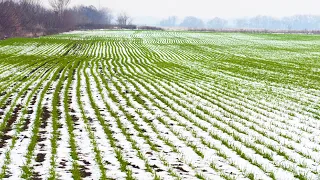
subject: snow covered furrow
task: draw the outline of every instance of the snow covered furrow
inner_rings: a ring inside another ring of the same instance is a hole
[[[217,90],[211,89],[215,86],[211,86],[210,90],[208,86],[208,89],[203,90],[203,91],[202,93],[207,93],[208,97],[209,96],[212,94],[208,93],[207,92],[213,91],[211,93],[217,94],[216,93],[216,91],[220,91],[218,88]],[[249,107],[248,111],[249,110],[254,109],[256,108],[252,106],[249,106],[250,104],[241,104],[241,102],[246,102],[246,100],[245,99],[241,99],[243,100],[239,101],[239,105],[243,106],[247,106],[248,105]],[[304,124],[296,124],[300,126],[296,127],[303,130],[307,128],[303,126],[305,125]],[[220,93],[216,95],[222,98],[220,99],[227,99],[230,97],[222,97],[225,95]],[[291,126],[293,125],[287,122],[284,123],[287,124],[289,125],[287,126]],[[267,114],[266,112],[267,116],[271,115],[268,111]],[[258,114],[256,115],[254,116],[256,117],[261,116]],[[183,87],[185,86],[181,85],[183,86],[179,89],[183,89],[183,91],[184,91]],[[198,90],[191,93],[195,94],[193,93],[198,92],[199,92]],[[281,122],[280,122],[280,118],[279,120],[279,124],[280,123],[284,124]],[[276,117],[272,117],[273,119],[278,117],[274,116]],[[279,125],[275,125],[277,126],[275,128],[279,127]],[[277,121],[273,122],[276,123],[277,123]],[[200,90],[200,93],[202,90],[198,89]],[[264,114],[260,112],[262,115]],[[241,96],[240,94],[238,97]],[[315,131],[317,131],[316,128]],[[269,118],[271,117],[266,117]],[[224,93],[223,91],[222,93]],[[237,107],[239,107],[238,105]],[[258,110],[260,110],[259,108]],[[251,112],[250,114],[252,114]],[[316,121],[315,123],[317,123]],[[301,134],[300,132],[299,134]],[[309,130],[310,132],[310,129]],[[314,137],[314,134],[313,135]]]
[[[28,81],[21,81],[29,78],[31,79],[35,77],[34,76],[45,73],[44,69],[41,68],[41,64],[40,66],[36,65],[32,65],[30,66],[18,68],[20,69],[18,71],[17,68],[15,68],[8,70],[8,76],[3,79],[4,84],[0,87],[1,95],[2,95],[1,100],[0,98],[1,104],[9,96],[13,94],[14,92],[18,93],[17,89],[23,85],[28,83]],[[11,73],[14,72],[15,70],[15,73]]]
[[[142,87],[139,87],[139,89],[142,89]],[[153,99],[155,98],[150,98]],[[174,142],[176,142],[175,140]]]
[[[0,160],[0,179],[173,179],[319,179],[320,120],[320,64],[317,60],[320,40],[317,35],[292,34],[288,35],[274,34],[253,34],[167,31],[95,30],[93,31],[76,31],[38,38],[5,40],[0,42]]]
[[[27,113],[28,107],[27,105],[29,104],[34,93],[35,92],[30,91],[26,91],[28,89],[36,89],[41,86],[41,83],[46,79],[41,79],[40,77],[41,73],[36,79],[38,79],[34,82],[29,82],[29,84],[24,88],[25,90],[26,92],[19,97],[16,97],[20,99],[17,99],[15,104],[20,104],[16,107],[20,106],[20,108],[15,108],[15,110],[13,111],[11,116],[7,115],[6,117],[10,118],[9,123],[7,120],[6,123],[6,129],[9,130],[11,129],[10,134],[12,134],[14,138],[18,138],[21,125],[23,120],[24,120]],[[2,146],[0,151],[3,156],[10,153],[9,146],[11,149],[13,145],[12,143],[14,142],[10,142],[10,138],[6,143],[0,145]],[[17,119],[13,122],[11,121],[15,119]],[[22,106],[22,104],[26,105],[27,106]],[[48,75],[51,73],[47,73]],[[4,160],[3,163],[5,162]]]
[[[86,127],[86,125],[82,119],[80,119],[81,117],[80,108],[78,104],[77,103],[77,91],[76,91],[78,83],[77,82],[77,75],[75,71],[74,72],[73,76],[74,80],[72,83],[72,85],[69,90],[70,102],[70,103],[69,107],[71,112],[70,114],[74,123],[74,126],[75,140],[77,144],[77,149],[79,153],[79,164],[83,178],[88,179],[99,179],[100,176],[101,178],[101,172],[99,172],[99,168],[98,165],[95,160],[95,155],[93,148],[89,148],[91,145],[91,143],[89,135],[90,132],[85,131]],[[78,66],[77,71],[81,71],[80,66],[79,68]]]
[[[137,142],[140,139],[135,135],[137,134],[130,123],[128,121],[127,117],[126,117],[124,112],[118,107],[114,105],[112,106],[111,107],[111,111],[109,116],[113,114],[114,113],[118,114],[119,118],[118,116],[115,120],[115,124],[120,128],[117,130],[119,133],[123,133],[122,138],[118,139],[119,145],[123,149],[124,153],[122,154],[124,157],[132,167],[130,168],[132,171],[134,177],[140,178],[144,176],[146,176],[150,178],[152,177],[150,173],[151,172],[145,172],[147,173],[142,176],[140,176],[142,172],[142,170],[147,171],[146,168],[147,168],[145,163],[142,158],[138,158],[139,151],[141,148]],[[91,87],[91,88],[95,94],[99,94],[99,90],[98,89],[95,81],[96,79],[91,74],[90,78],[91,78],[90,82],[94,83]],[[101,104],[105,104],[106,102],[107,101],[112,102],[111,98],[108,100],[104,99],[106,100],[100,99],[104,97],[97,98],[99,97],[94,97],[95,101],[96,102],[100,102],[97,107],[101,108]],[[105,88],[102,93],[105,94],[111,94]],[[127,135],[127,133],[128,135],[130,130],[130,136],[133,136],[128,139]],[[110,88],[111,91],[115,91],[114,89]],[[134,167],[138,165],[138,168]],[[137,157],[137,158],[133,158],[134,156]],[[128,152],[129,149],[133,149],[129,151]],[[113,103],[117,103],[115,102],[113,101]],[[135,146],[139,146],[135,148]]]
[[[159,152],[162,149],[166,149],[164,143],[165,142],[159,142],[159,139],[155,138],[155,136],[159,137],[159,135],[152,135],[154,129],[152,127],[146,126],[148,120],[147,119],[151,118],[149,114],[147,117],[146,117],[139,113],[141,109],[142,108],[135,107],[137,106],[137,102],[135,102],[135,100],[131,98],[126,96],[125,99],[121,100],[121,104],[126,104],[132,106],[130,108],[126,108],[125,112],[126,111],[130,113],[129,115],[133,116],[135,120],[131,122],[134,122],[135,129],[144,133],[140,133],[144,138],[144,139],[149,142],[144,142],[145,144],[149,144],[151,146],[151,150],[149,147],[148,149],[146,145],[141,144],[142,147],[143,145],[143,151],[155,159],[150,159],[148,158],[150,162],[157,161],[158,161],[158,163],[154,165],[156,167],[160,169],[155,169],[161,177],[163,177],[166,179],[170,178],[169,174],[166,174],[167,168],[171,168],[169,167],[164,167],[163,168],[164,164],[159,163],[159,161],[164,161],[160,158],[165,156],[164,155],[164,154]],[[143,143],[143,139],[139,141],[139,143]],[[136,109],[140,109],[138,112],[134,110]],[[121,90],[125,87],[120,87]],[[122,94],[124,93],[122,92],[117,92]],[[121,94],[118,94],[118,99],[120,95]],[[149,137],[148,134],[150,134],[150,135]],[[157,152],[152,152],[155,151]],[[158,154],[157,156],[155,155]],[[159,158],[161,159],[156,159]]]
[[[261,107],[260,108],[256,108],[256,107],[249,105],[252,103],[243,104],[243,102],[247,102],[249,100],[247,99],[242,98],[240,101],[236,101],[237,104],[236,107],[243,107],[243,106],[247,108],[247,110],[253,110],[259,114],[254,115],[255,117],[264,116],[267,118],[277,119],[279,121],[275,121],[271,124],[277,123],[275,124],[276,126],[272,129],[276,128],[276,130],[279,126],[279,123],[284,125],[280,125],[280,127],[287,129],[288,128],[284,126],[292,126],[292,127],[301,129],[304,133],[308,133],[312,130],[311,138],[312,137],[314,137],[316,132],[318,131],[317,128],[312,128],[308,127],[303,124],[299,123],[291,124],[294,123],[292,120],[292,123],[286,121],[282,121],[282,120],[278,118],[281,117],[281,119],[283,115],[281,111],[273,116],[271,116],[270,109],[274,109],[268,107],[268,111],[263,111],[264,107],[259,105],[257,105]],[[228,96],[225,96],[225,95],[227,91],[231,92],[226,87],[225,90],[222,90],[222,87],[217,85],[213,84],[209,86],[207,84],[201,83],[202,88],[196,91],[192,91],[191,94],[194,94],[199,92],[204,93],[208,96],[211,96],[213,92],[213,94],[217,94],[218,97],[221,97],[221,99],[231,99],[228,97],[231,94],[227,94]],[[233,101],[237,99],[241,96],[243,96],[243,95],[235,93],[235,97],[230,100]],[[318,124],[318,121],[315,121],[311,127],[315,127],[315,124]],[[294,118],[292,119],[296,122],[300,121],[299,120],[298,118]],[[185,85],[182,85],[180,89],[184,90]],[[301,134],[301,132],[299,133],[295,130],[294,134]],[[204,87],[202,86],[207,86],[207,88],[203,89]],[[234,102],[232,102],[231,106],[233,106]],[[293,130],[293,128],[291,128],[287,130]],[[307,128],[308,130],[309,131],[305,132]],[[186,80],[189,77],[185,77]],[[313,119],[309,119],[310,122]],[[309,122],[306,123],[309,124]],[[168,74],[169,76],[169,71]]]
[[[93,137],[97,144],[92,146],[96,146],[99,151],[101,158],[101,162],[106,172],[104,172],[106,175],[108,177],[116,179],[121,177],[121,178],[125,176],[125,173],[121,172],[120,168],[120,164],[117,159],[113,148],[110,144],[108,138],[104,132],[103,128],[95,117],[96,116],[94,110],[87,108],[87,107],[91,107],[89,97],[85,94],[87,94],[86,89],[86,83],[84,80],[83,75],[81,79],[82,80],[78,79],[79,84],[81,85],[77,87],[80,94],[80,95],[81,96],[76,98],[80,98],[80,102],[82,106],[81,110],[85,111],[85,117],[83,117],[86,121],[86,128],[88,132],[92,134],[92,139]],[[79,73],[79,77],[81,77],[80,72]],[[86,110],[82,108],[86,107],[86,109]],[[102,172],[101,172],[102,175],[104,173]]]
[[[311,167],[315,168],[315,163],[311,161],[311,163],[310,161]],[[173,88],[168,88],[171,89],[179,89],[175,87]],[[300,160],[299,162],[303,162],[308,160],[304,160],[302,161]],[[179,99],[187,99],[185,98],[179,97],[181,98]],[[164,87],[165,87],[165,85],[161,86]],[[167,94],[169,93],[165,93],[163,94]],[[294,157],[297,156],[296,154]],[[190,103],[192,103],[191,101]],[[184,87],[185,87],[185,86],[184,85]],[[209,109],[209,111],[210,111],[210,110]],[[294,147],[294,146],[293,145],[293,147]],[[299,155],[298,154],[298,156],[299,156]]]
[[[12,144],[10,148],[7,152],[8,154],[8,158],[6,158],[6,162],[11,162],[2,170],[5,170],[3,175],[15,179],[21,177],[23,172],[19,169],[26,164],[27,159],[28,147],[30,144],[33,133],[33,128],[35,125],[35,120],[37,117],[38,108],[41,101],[41,97],[46,93],[45,86],[49,87],[48,86],[53,77],[53,73],[47,73],[41,81],[37,81],[38,84],[36,85],[34,90],[30,94],[27,101],[32,104],[26,103],[26,107],[24,110],[23,115],[18,125],[21,126],[16,129],[22,132],[16,132],[14,137],[16,141],[12,141]],[[26,111],[29,114],[25,114]]]
[[[66,88],[67,84],[67,77],[70,72],[70,66],[67,66],[68,70],[66,74],[63,73],[63,76],[59,78],[63,80],[63,84],[60,91],[59,92],[58,105],[57,109],[58,113],[58,121],[57,123],[59,127],[58,133],[59,135],[57,140],[56,138],[57,150],[57,151],[55,155],[55,166],[53,170],[55,175],[53,176],[55,177],[63,179],[68,179],[72,178],[72,172],[71,172],[73,164],[73,160],[71,156],[71,151],[69,143],[70,139],[66,123],[66,115],[63,106],[65,97],[64,96],[64,95],[67,90]]]

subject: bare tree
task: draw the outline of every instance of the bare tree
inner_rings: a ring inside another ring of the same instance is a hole
[[[167,27],[175,27],[177,24],[177,17],[175,16],[172,16],[168,17],[169,18],[163,20],[160,22],[160,26]]]
[[[190,28],[204,28],[204,22],[200,19],[196,17],[190,16],[186,17],[185,18],[183,21],[180,25],[181,27]]]
[[[103,16],[102,24],[105,24],[110,25],[112,22],[113,17],[112,12],[110,9],[106,8],[103,8],[99,10],[100,12]]]
[[[38,0],[21,0],[19,5],[20,19],[21,24],[24,28],[24,30],[29,31],[35,34],[40,25],[40,18],[43,11],[45,11],[45,10]]]
[[[218,29],[222,29],[226,27],[228,23],[228,21],[221,18],[216,17],[207,22],[207,27],[209,28]]]
[[[61,18],[65,10],[70,3],[71,0],[49,0],[49,2],[51,6],[54,10],[57,14],[58,12],[58,14]]]
[[[19,19],[19,12],[17,4],[11,1],[2,0],[0,3],[0,37],[2,33],[3,34],[7,36],[11,36],[16,34],[20,32],[21,30],[21,25]]]
[[[116,21],[118,25],[123,26],[130,25],[132,23],[132,19],[128,14],[123,12],[124,13],[120,13],[117,17]]]

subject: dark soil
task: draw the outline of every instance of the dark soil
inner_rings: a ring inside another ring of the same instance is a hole
[[[40,135],[39,135],[37,140],[38,142],[42,142],[46,140],[46,138],[45,137],[41,137],[42,134],[46,134],[45,128],[46,128],[48,124],[48,120],[51,116],[51,112],[47,110],[49,109],[47,107],[43,107],[42,110],[41,119],[41,123],[40,127],[44,130],[40,131]]]
[[[92,123],[93,123],[93,119],[90,117],[88,117],[89,122]]]
[[[30,122],[31,122],[29,118],[27,118],[24,123],[22,129],[24,131],[28,129]]]
[[[13,137],[3,134],[5,135],[0,136],[0,148],[3,148],[6,144],[6,140],[8,140],[12,138]]]
[[[162,172],[165,171],[161,169],[157,169],[156,172]]]
[[[6,103],[5,105],[7,106],[11,104],[12,100],[10,97],[9,99]],[[5,108],[4,107],[4,109],[5,109]]]
[[[42,180],[39,173],[37,172],[33,172],[32,175],[33,173],[31,180]]]
[[[5,92],[1,92],[0,95],[1,96],[3,96],[7,94],[7,92],[3,91]]]
[[[46,154],[42,153],[38,153],[40,154],[37,154],[37,156],[35,160],[37,162],[44,162]]]
[[[65,168],[67,166],[66,163],[67,161],[63,159],[59,164],[60,164],[59,168]]]
[[[187,173],[188,171],[185,170],[181,167],[174,167],[174,168],[183,172]]]
[[[38,96],[34,96],[31,102],[31,105],[35,105],[37,97]]]
[[[34,112],[31,108],[31,110],[29,110],[28,109],[27,114],[32,114]]]
[[[44,144],[39,144],[41,150],[47,145]]]
[[[37,142],[42,142],[46,140],[46,138],[43,138],[40,136],[37,137]]]
[[[17,120],[19,112],[22,108],[21,104],[17,105],[12,114],[11,118],[7,121],[6,126],[3,130],[2,133],[2,135],[0,135],[0,148],[4,147],[6,143],[7,140],[13,138],[10,136],[6,135],[8,132],[12,130],[12,124]]]
[[[91,163],[85,160],[83,160],[83,163],[86,165],[90,165]]]
[[[51,116],[51,112],[47,110],[49,109],[47,107],[43,107],[42,110],[42,117],[41,115],[42,122],[40,127],[44,129],[47,127],[48,121],[48,120]]]
[[[72,120],[75,124],[79,119],[77,116],[73,115],[71,115]]]
[[[89,170],[87,167],[83,166],[79,166],[80,170],[80,174],[82,178],[90,177],[92,174],[92,173],[87,171]]]

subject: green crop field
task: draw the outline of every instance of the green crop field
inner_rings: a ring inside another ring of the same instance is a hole
[[[45,37],[25,39],[16,38],[0,41],[0,179],[161,179],[165,180],[176,179],[284,179],[308,179],[317,180],[320,176],[320,36],[296,34],[257,34],[151,31],[99,31],[78,31]]]

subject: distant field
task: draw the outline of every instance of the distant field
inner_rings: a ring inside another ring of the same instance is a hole
[[[213,33],[139,31],[83,31],[31,39],[11,39],[0,42],[0,179],[137,179],[214,179],[278,179],[320,179],[320,36],[312,35]]]

